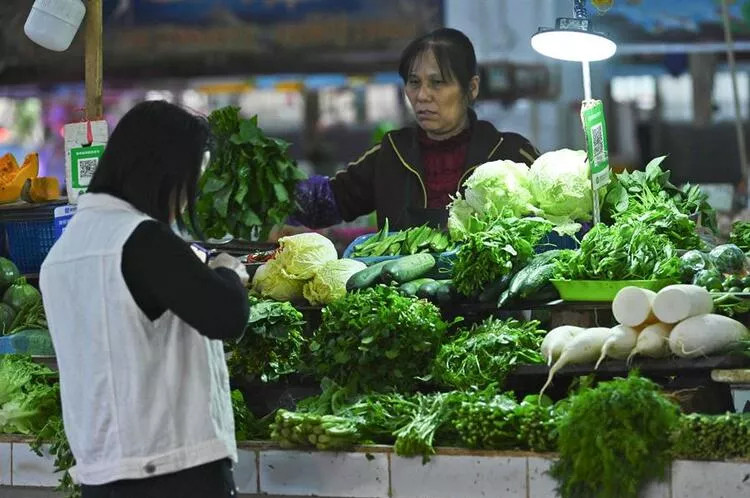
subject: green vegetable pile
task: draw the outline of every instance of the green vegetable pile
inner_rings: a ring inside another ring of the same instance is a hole
[[[311,357],[309,363],[318,379],[329,378],[341,384],[353,381],[363,390],[387,390],[393,389],[411,393],[418,385],[417,377],[426,374],[448,326],[442,319],[439,309],[429,302],[402,296],[396,289],[382,286],[350,293],[323,309],[320,327],[315,332],[310,345]]]
[[[750,222],[744,221],[738,221],[733,224],[729,239],[729,243],[737,245],[740,249],[746,253],[750,252]]]
[[[453,269],[453,280],[458,291],[465,296],[478,296],[487,285],[520,268],[534,255],[536,246],[552,227],[552,223],[538,217],[516,218],[510,211],[504,210],[499,217],[477,221],[482,224],[483,229],[467,234],[458,251]]]
[[[676,281],[680,279],[682,268],[674,246],[667,237],[656,233],[653,227],[638,221],[631,221],[610,226],[598,223],[582,239],[580,249],[567,261],[562,261],[556,268],[555,277],[559,279],[572,280],[649,280],[668,279]]]
[[[293,412],[281,409],[277,413],[274,422],[271,426],[271,438],[285,448],[304,447],[313,447],[320,450],[342,450],[352,447],[359,439],[356,424],[349,419],[332,415],[321,415],[313,413]]]
[[[513,449],[543,452],[555,451],[557,444],[557,422],[562,411],[555,408],[550,398],[533,395],[527,396],[519,405],[510,393],[494,395],[485,399],[463,402],[456,414],[454,423],[463,445],[470,448],[492,450],[506,450]]]
[[[17,355],[1,355],[0,360],[0,433],[33,435],[39,433],[48,422],[49,418],[61,412],[59,397],[59,385],[57,381],[57,374],[47,367],[33,362],[29,357]]]
[[[628,219],[632,217],[657,208],[668,214],[670,205],[676,208],[678,212],[688,216],[696,216],[700,218],[700,223],[714,233],[718,231],[716,211],[708,204],[708,196],[702,192],[699,186],[687,184],[682,189],[674,185],[670,181],[671,172],[660,167],[666,156],[661,156],[650,161],[644,171],[624,172],[615,176],[615,181],[611,183],[604,202],[603,213],[609,215],[611,219]],[[683,230],[681,234],[688,235]]]
[[[289,303],[281,302],[264,301],[249,296],[250,312],[245,333],[238,342],[226,342],[226,349],[229,354],[227,360],[229,371],[232,376],[257,378],[264,382],[274,381],[285,375],[295,373],[298,369],[304,341],[302,333],[305,325],[302,314]]]
[[[483,388],[496,383],[502,386],[507,375],[519,364],[536,364],[545,363],[539,348],[546,332],[539,329],[539,321],[520,322],[514,319],[501,320],[494,317],[490,317],[470,329],[461,331],[454,339],[442,346],[435,360],[433,368],[433,378],[441,384],[458,389]]]
[[[711,415],[695,414],[683,415],[680,419],[679,425],[673,436],[673,452],[675,458],[697,460],[728,460],[737,458],[750,459],[750,415],[744,414],[729,413],[722,415]]]
[[[268,234],[273,226],[284,222],[295,209],[294,190],[297,182],[306,176],[286,154],[289,144],[281,140],[267,137],[258,126],[257,116],[250,119],[242,119],[238,107],[225,107],[212,112],[208,119],[216,144],[210,165],[200,179],[198,187],[199,197],[196,206],[198,222],[207,237],[222,238],[229,233],[239,239],[254,240],[256,235],[260,240],[266,240]]]
[[[405,255],[415,254],[424,252],[438,254],[454,249],[447,234],[424,225],[389,234],[388,230],[389,226],[387,218],[382,230],[356,247],[350,257],[357,258]]]
[[[235,427],[235,437],[236,441],[262,440],[270,438],[271,431],[270,426],[272,417],[270,416],[257,419],[248,408],[242,392],[238,390],[232,390],[231,395]]]
[[[562,498],[636,498],[645,484],[652,479],[663,479],[671,459],[671,435],[679,420],[679,407],[664,397],[656,383],[632,373],[629,377],[601,383],[594,389],[584,388],[570,398],[568,408],[558,424],[558,446],[559,458],[550,471],[560,484],[559,491]]]

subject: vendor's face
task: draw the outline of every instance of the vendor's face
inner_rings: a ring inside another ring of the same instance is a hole
[[[468,97],[455,79],[447,80],[443,78],[434,53],[428,50],[416,59],[411,70],[406,83],[406,94],[413,109],[420,127],[425,130],[429,137],[437,140],[449,138],[464,129],[468,120]],[[470,87],[471,99],[475,98],[478,88],[478,76],[471,80]]]

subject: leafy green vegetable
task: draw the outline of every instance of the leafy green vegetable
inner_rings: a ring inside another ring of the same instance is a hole
[[[615,176],[615,181],[611,183],[604,201],[603,213],[614,219],[618,216],[636,214],[669,204],[675,207],[680,213],[690,216],[697,216],[701,224],[714,233],[718,231],[716,212],[708,202],[708,196],[702,192],[699,186],[687,184],[681,189],[669,182],[671,171],[661,169],[661,164],[667,156],[661,156],[650,161],[644,171],[624,172]]]
[[[560,261],[557,267],[555,275],[557,279],[578,280],[643,280],[666,279],[679,280],[682,269],[676,250],[667,237],[656,233],[654,228],[639,221],[631,221],[608,226],[598,223],[582,239],[580,248],[569,261]]]
[[[346,284],[351,276],[367,267],[364,263],[351,259],[340,259],[327,262],[319,267],[313,279],[306,283],[303,288],[303,295],[311,305],[325,305],[343,297],[346,293]]]
[[[304,281],[290,278],[284,274],[281,264],[276,259],[271,259],[256,270],[252,280],[251,289],[255,295],[279,301],[300,302],[303,300],[303,291]]]
[[[237,342],[227,342],[225,346],[229,354],[227,362],[230,374],[236,376],[258,378],[263,382],[270,382],[297,371],[304,342],[303,331],[305,324],[302,314],[289,303],[283,302],[263,301],[249,296],[250,312],[245,333]]]
[[[306,176],[286,154],[289,144],[281,140],[267,137],[258,126],[257,115],[249,120],[241,118],[238,107],[225,107],[212,112],[208,119],[216,144],[210,165],[200,179],[198,187],[199,196],[196,206],[197,217],[201,228],[207,237],[222,238],[228,233],[239,239],[254,240],[254,234],[261,240],[265,239],[273,226],[284,222],[295,209],[294,194],[296,183]]]
[[[314,232],[279,238],[279,249],[276,256],[276,261],[280,264],[283,274],[288,278],[298,280],[308,280],[313,278],[319,267],[326,263],[338,259],[338,253],[333,243],[328,238]]]
[[[502,386],[506,377],[517,365],[527,363],[545,363],[539,348],[546,332],[538,329],[539,321],[520,322],[514,319],[501,320],[494,317],[489,317],[481,323],[459,333],[456,338],[442,346],[435,360],[433,368],[433,376],[436,381],[456,389],[483,388],[496,383]]]
[[[57,414],[50,417],[47,421],[46,425],[36,434],[36,438],[30,443],[30,447],[39,457],[43,456],[42,447],[45,444],[49,444],[48,453],[54,457],[53,465],[55,473],[61,473],[58,486],[56,487],[56,491],[65,493],[66,498],[81,498],[81,489],[79,485],[75,484],[68,470],[75,465],[75,459],[64,431],[62,416],[61,414]]]
[[[750,252],[750,222],[746,221],[738,221],[733,224],[729,239],[729,242],[736,245],[745,252]]]
[[[383,229],[365,241],[354,248],[351,257],[356,258],[407,255],[425,252],[438,254],[455,249],[448,236],[448,235],[439,230],[431,228],[426,225],[407,229],[390,234],[388,232],[388,222],[387,218]]]
[[[501,160],[483,164],[475,169],[471,175],[464,183],[465,190],[463,195],[458,194],[449,207],[448,227],[452,238],[456,240],[461,240],[469,234],[479,231],[484,228],[481,223],[477,224],[477,219],[492,218],[496,217],[506,210],[511,212],[514,217],[536,212],[536,208],[533,206],[529,180],[529,168],[523,164],[507,160]]]
[[[489,284],[525,265],[534,253],[536,244],[550,231],[553,224],[539,217],[517,218],[505,209],[497,218],[475,219],[477,231],[467,234],[458,251],[453,269],[453,280],[458,291],[465,296],[477,296]]]
[[[689,250],[700,249],[706,246],[698,234],[695,222],[687,215],[682,213],[670,203],[668,202],[661,205],[657,205],[648,210],[640,212],[626,212],[616,216],[617,222],[632,222],[641,223],[652,227],[657,234],[666,236],[676,249]]]
[[[576,221],[590,221],[593,208],[591,182],[589,178],[589,169],[586,160],[586,152],[565,149],[544,153],[531,165],[529,182],[535,205],[542,210],[541,215],[555,224],[555,230],[562,234],[574,235],[581,229],[581,225]]]
[[[22,306],[18,309],[9,329],[5,332],[7,336],[20,330],[29,329],[47,329],[48,326],[44,309],[41,301],[30,302]]]
[[[563,498],[636,498],[645,484],[652,479],[663,479],[670,461],[671,435],[679,420],[679,408],[662,394],[657,384],[632,372],[629,378],[600,383],[595,389],[584,389],[571,397],[567,411],[560,419],[558,444],[559,458],[550,471],[560,484],[558,490]]]
[[[241,390],[233,390],[231,396],[235,426],[235,439],[238,441],[261,440],[269,439],[271,434],[271,426],[274,414],[272,413],[265,417],[258,419],[253,414],[248,408]]]
[[[271,435],[272,439],[279,442],[284,448],[303,447],[312,447],[322,450],[340,450],[350,448],[360,439],[356,423],[350,419],[333,415],[321,415],[312,413],[292,412],[282,409],[277,412],[274,422],[271,426]]]
[[[673,434],[673,450],[674,458],[694,460],[719,460],[723,461],[740,458],[745,459],[750,458],[750,414],[728,413],[723,415],[690,414],[681,416],[678,427]]]
[[[397,289],[381,286],[352,293],[322,309],[321,326],[315,332],[310,346],[311,356],[310,366],[319,379],[327,377],[341,384],[354,381],[362,390],[374,390],[395,388],[407,393],[418,386],[417,377],[426,374],[448,326],[442,319],[439,309],[429,302],[401,296]]]

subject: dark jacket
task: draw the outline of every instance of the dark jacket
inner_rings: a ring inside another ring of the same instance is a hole
[[[390,227],[396,231],[414,225],[409,208],[427,208],[427,195],[418,139],[418,130],[412,126],[387,133],[382,142],[369,150],[337,175],[330,181],[340,214],[346,222],[376,210],[379,228],[384,222],[388,217]],[[499,132],[491,123],[476,119],[474,112],[470,110],[472,131],[463,175],[459,182],[460,186],[476,167],[487,162],[499,160],[509,160],[530,165],[540,154],[526,138],[518,134]]]

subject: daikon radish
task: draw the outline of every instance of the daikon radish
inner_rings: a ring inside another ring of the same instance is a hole
[[[672,285],[666,287],[659,292],[653,302],[653,311],[660,322],[671,324],[675,324],[690,317],[699,315],[708,314],[713,311],[713,301],[709,291],[703,287],[692,285]]]
[[[727,350],[740,341],[748,337],[748,330],[743,324],[735,320],[721,315],[709,314],[703,314],[686,319],[675,326],[669,338],[669,347],[675,355],[685,358],[690,358],[709,355]]]
[[[646,324],[657,322],[652,310],[652,305],[657,293],[650,290],[631,286],[621,289],[617,294],[612,304],[612,308],[613,314],[618,323],[631,327],[636,327]]]
[[[584,330],[582,327],[570,326],[565,325],[555,328],[547,333],[541,345],[541,350],[542,356],[546,359],[548,367],[558,359],[568,341],[580,332]]]
[[[589,328],[577,334],[567,342],[559,358],[550,369],[547,381],[542,388],[540,395],[542,395],[551,382],[556,372],[567,364],[578,364],[592,362],[596,361],[606,340],[611,336],[612,332],[610,328]]]
[[[605,342],[602,347],[600,356],[595,366],[595,370],[599,368],[600,363],[608,356],[617,359],[626,359],[635,347],[638,337],[638,330],[634,328],[622,325],[619,325],[611,329],[611,335]]]
[[[645,327],[639,334],[635,346],[627,358],[628,365],[636,355],[640,355],[652,358],[664,358],[670,355],[668,337],[674,325],[660,323],[656,323]]]

